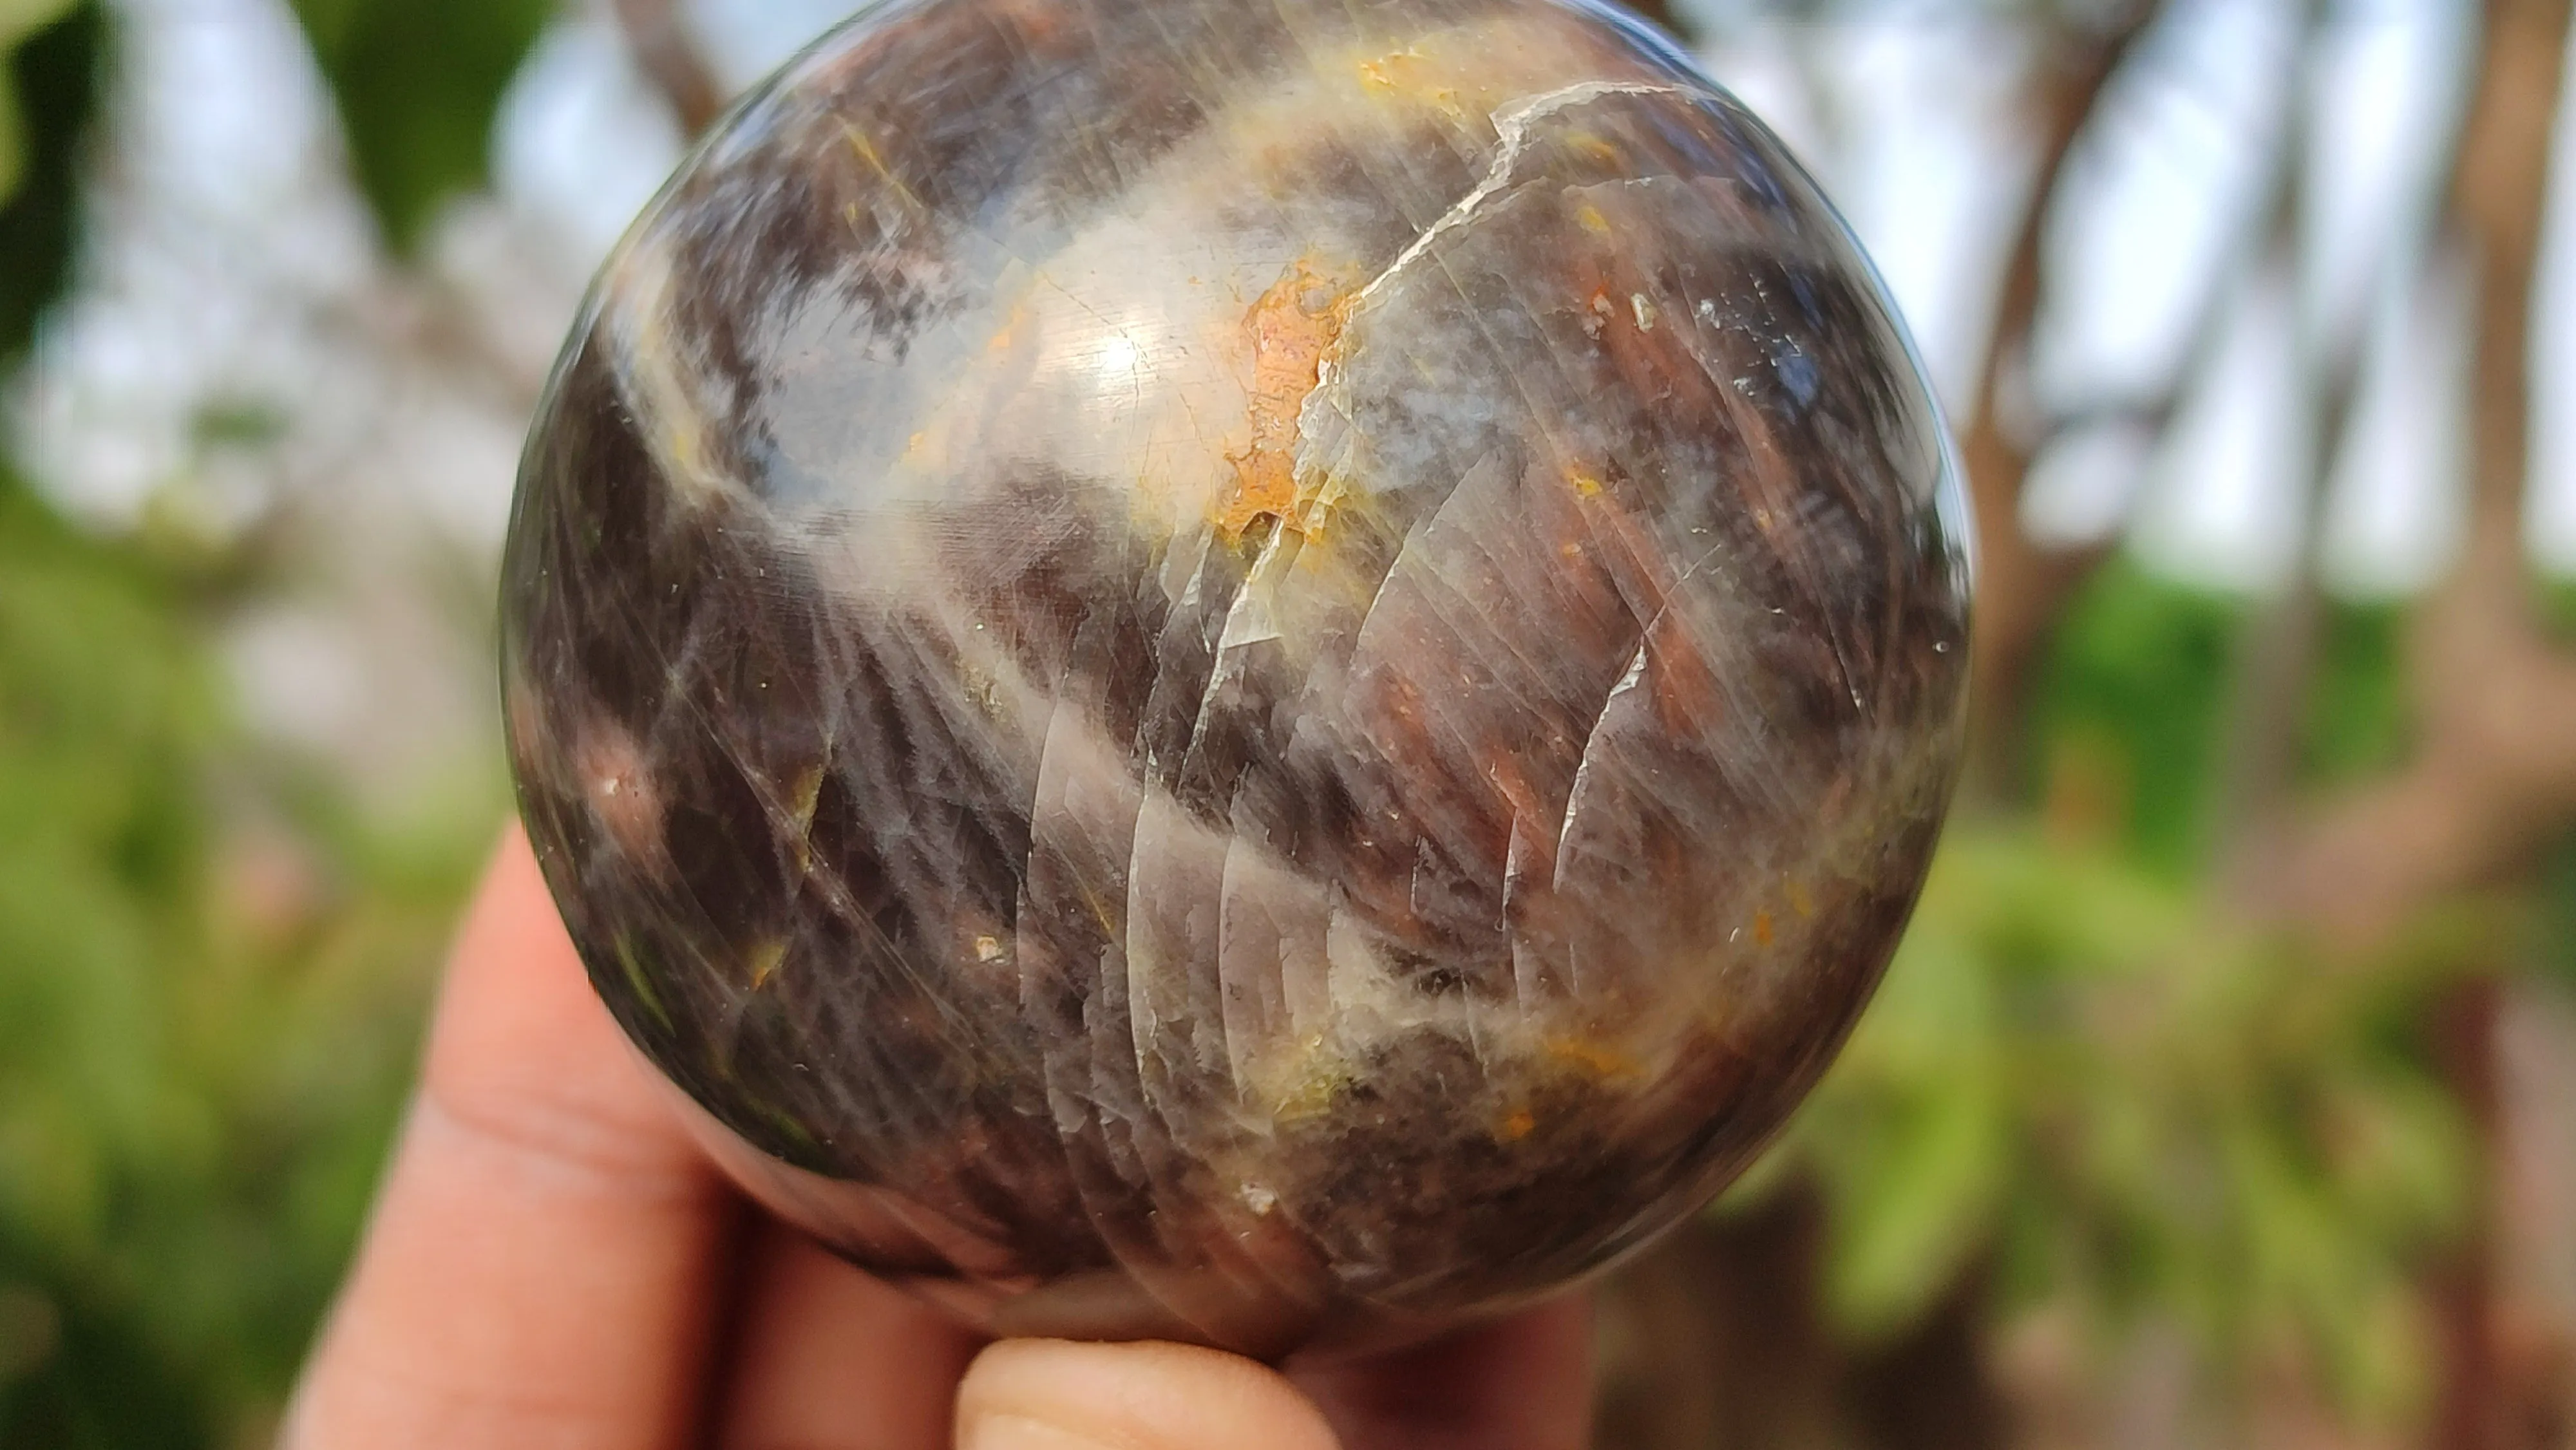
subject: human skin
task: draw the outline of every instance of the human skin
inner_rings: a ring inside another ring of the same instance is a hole
[[[594,996],[522,835],[507,834],[463,923],[435,1012],[418,1091],[351,1273],[303,1376],[281,1440],[287,1450],[384,1450],[460,1446],[568,1450],[709,1445],[735,1450],[1243,1450],[1571,1450],[1586,1443],[1591,1396],[1585,1305],[1566,1299],[1389,1357],[1282,1369],[1192,1346],[983,1340],[757,1214],[693,1142],[676,1107]]]

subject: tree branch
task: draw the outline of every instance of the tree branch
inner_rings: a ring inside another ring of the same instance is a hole
[[[2528,459],[2530,315],[2553,121],[2569,20],[2569,0],[2495,0],[2488,8],[2478,82],[2450,199],[2455,234],[2475,264],[2478,288],[2470,429],[2469,526],[2464,556],[2410,629],[2407,658],[2419,737],[2411,759],[2395,776],[2333,803],[2286,843],[2258,878],[2257,902],[2267,911],[2314,922],[2348,941],[2376,936],[2444,893],[2480,884],[2512,870],[2576,817],[2576,661],[2551,646],[2533,608],[2521,544]]]
[[[1652,22],[1668,34],[1678,37],[1688,37],[1691,28],[1682,23],[1666,0],[1618,0],[1627,8]]]
[[[614,11],[624,37],[639,66],[670,103],[686,132],[693,137],[703,132],[722,110],[727,96],[688,31],[677,0],[614,0]]]
[[[2016,755],[2022,686],[2034,649],[2060,602],[2096,560],[2083,551],[2045,551],[2030,540],[2019,521],[2020,496],[2034,454],[2031,441],[2018,436],[2003,416],[2012,373],[2021,363],[2042,301],[2042,266],[2047,220],[2074,145],[2114,75],[2157,10],[2152,2],[2126,6],[2111,29],[2050,45],[2033,99],[2041,146],[2035,180],[2008,258],[1974,410],[1960,440],[1961,456],[1977,518],[1979,572],[1972,671],[1972,783],[1991,792],[2009,790]]]
[[[2325,610],[2319,559],[2334,476],[2349,437],[2367,334],[2347,337],[2324,317],[2300,315],[2294,321],[2294,406],[2303,436],[2303,466],[2294,482],[2297,497],[2298,541],[2287,586],[2257,614],[2235,665],[2232,698],[2222,743],[2220,846],[2223,867],[2231,872],[2284,830]],[[2318,41],[2327,10],[2322,0],[2311,0],[2304,23],[2297,80],[2290,93],[2288,120],[2277,164],[2267,246],[2275,264],[2296,280],[2302,224],[2311,218],[2316,195],[2304,162],[2312,141]]]

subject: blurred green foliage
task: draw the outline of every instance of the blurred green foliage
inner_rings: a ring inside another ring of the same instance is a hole
[[[394,246],[413,247],[440,205],[485,176],[493,117],[512,75],[556,7],[551,0],[479,0],[475,3],[444,3],[440,0],[293,0],[337,101],[357,180]]]
[[[189,1133],[196,1115],[167,1100],[161,1064],[171,1026],[161,972],[193,965],[174,950],[174,902],[190,891],[200,842],[185,777],[204,744],[205,692],[165,608],[138,574],[107,551],[74,536],[14,485],[0,495],[0,1306],[0,1440],[13,1445],[149,1443],[116,1417],[196,1429],[193,1417],[167,1418],[165,1409],[193,1409],[167,1347],[152,1343],[149,1307],[100,1260],[130,1191],[117,1166],[149,1160],[165,1135]]]
[[[1972,1269],[1992,1266],[2004,1309],[2075,1302],[2110,1336],[2150,1318],[2189,1332],[2221,1371],[2304,1355],[2355,1410],[2382,1420],[2419,1404],[2429,1360],[2413,1275],[2463,1219],[2469,1136],[2415,1029],[2454,958],[2439,942],[2414,944],[2383,961],[2331,964],[2287,941],[2215,929],[2205,903],[2109,850],[2051,840],[2025,823],[1968,822],[1953,833],[1885,991],[1799,1127],[1799,1153],[1824,1185],[1829,1205],[1828,1308],[1860,1336],[1906,1328]]]
[[[2531,958],[2535,966],[2568,987],[2576,988],[2576,834],[2559,841],[2544,859],[2535,914]]]
[[[400,824],[362,816],[335,786],[237,731],[211,637],[234,594],[257,585],[255,564],[203,557],[153,535],[104,540],[70,526],[0,463],[0,1448],[30,1450],[247,1444],[276,1410],[346,1258],[405,1092],[427,977],[501,804],[489,780],[444,793],[449,808]],[[481,171],[491,106],[546,6],[336,6],[330,35],[358,149],[396,236]],[[0,364],[22,355],[43,310],[72,276],[86,148],[104,95],[113,30],[96,0],[0,0],[0,108]]]
[[[2059,625],[2038,708],[2039,742],[2032,754],[2056,809],[2109,823],[2140,862],[2177,877],[2188,873],[2204,856],[2217,788],[2218,721],[2232,687],[2232,667],[2246,621],[2240,601],[2157,578],[2126,555],[2106,564],[2072,603]]]
[[[73,531],[17,483],[0,479],[0,1447],[219,1445],[276,1406],[341,1266],[404,1092],[425,975],[490,827],[484,807],[398,837],[367,829],[230,731],[187,570],[137,544],[103,543]]]
[[[2309,784],[2331,786],[2362,780],[2397,767],[2411,744],[2404,701],[2402,645],[2406,616],[2402,607],[2393,601],[2330,602],[2321,625],[2303,735],[2301,766]]]
[[[71,267],[78,201],[79,157],[104,89],[107,23],[98,0],[0,0],[0,366],[24,353],[40,310],[62,288]]]
[[[2212,783],[2253,606],[2158,578],[2124,559],[2100,571],[2061,621],[2040,707],[2047,782],[2030,810],[1969,816],[1953,824],[1909,933],[1871,1012],[1774,1157],[1728,1201],[1742,1207],[1799,1178],[1821,1191],[1826,1212],[1825,1298],[1838,1324],[1864,1342],[1904,1332],[1971,1277],[1996,1312],[2075,1306],[2098,1351],[2146,1327],[2184,1332],[2216,1383],[2290,1363],[2316,1375],[2354,1418],[2387,1426],[2421,1409],[2431,1384],[2421,1275],[2466,1223],[2473,1138],[2422,1034],[2440,996],[2490,945],[2478,920],[2432,921],[2366,954],[2333,953],[2225,910],[2211,895]],[[2338,603],[2326,611],[2307,721],[2306,767],[2322,780],[2386,764],[2403,732],[2394,610]]]
[[[27,100],[22,98],[23,83],[16,66],[0,68],[0,204],[6,204],[22,183],[31,146],[26,132],[32,121]],[[72,6],[71,0],[0,0],[0,55],[13,55],[28,37],[57,23]]]

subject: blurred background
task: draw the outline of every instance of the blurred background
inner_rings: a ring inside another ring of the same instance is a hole
[[[1848,210],[1915,326],[1958,434],[1982,524],[1974,767],[1926,900],[1876,1008],[1778,1151],[1708,1214],[1605,1291],[1604,1447],[2540,1447],[2576,1439],[2576,214],[2576,109],[2561,101],[2569,0],[1675,0],[1653,11],[1786,136]],[[489,659],[495,563],[523,424],[591,266],[725,100],[847,11],[839,0],[0,0],[0,1447],[260,1447],[353,1238],[397,1115],[447,926],[507,807]]]

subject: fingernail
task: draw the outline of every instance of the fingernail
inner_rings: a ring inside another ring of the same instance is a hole
[[[1005,1411],[986,1411],[959,1425],[959,1450],[1121,1450],[1118,1446],[1073,1428],[1026,1415]]]
[[[1319,1410],[1276,1372],[1236,1356],[1170,1344],[1090,1344],[1021,1340],[990,1345],[976,1360],[959,1391],[958,1450],[1334,1450],[1335,1441]]]

